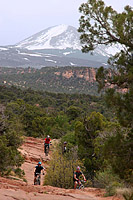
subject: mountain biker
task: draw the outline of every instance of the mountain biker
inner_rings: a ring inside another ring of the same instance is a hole
[[[65,141],[63,145],[63,154],[67,152],[67,148],[66,145],[67,147],[67,142]]]
[[[81,181],[79,180],[79,176],[82,175],[84,179],[85,182],[86,180],[86,179],[84,175],[80,170],[80,168],[81,167],[77,166],[77,169],[74,173],[73,182],[74,180],[74,189],[76,189],[77,185],[77,184],[81,185]]]
[[[36,179],[38,172],[40,175],[42,170],[43,170],[43,174],[44,176],[44,172],[45,168],[42,166],[40,165],[43,163],[39,162],[38,163],[36,167],[35,166],[34,175],[34,184],[35,186]]]
[[[48,134],[44,141],[44,151],[46,154],[46,148],[48,145],[48,149],[49,151],[49,146],[51,142],[50,136]]]

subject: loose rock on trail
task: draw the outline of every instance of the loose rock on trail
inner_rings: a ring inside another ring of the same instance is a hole
[[[50,200],[120,200],[120,198],[114,197],[102,197],[104,193],[104,191],[100,189],[92,188],[85,188],[83,191],[81,190],[66,189],[58,188],[50,186],[43,186],[43,182],[44,176],[41,177],[41,185],[39,186],[35,186],[33,185],[34,175],[34,169],[38,162],[39,161],[41,161],[43,166],[47,169],[48,163],[52,154],[45,156],[44,151],[44,140],[42,139],[28,137],[26,138],[25,139],[25,143],[21,146],[20,151],[23,155],[25,157],[25,161],[22,166],[22,168],[25,172],[25,178],[28,182],[25,182],[21,180],[17,180],[1,177],[0,178],[0,200],[45,200],[43,199]],[[56,142],[56,140],[52,142],[52,143]]]

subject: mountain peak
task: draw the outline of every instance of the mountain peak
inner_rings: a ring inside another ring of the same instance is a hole
[[[26,39],[16,44],[16,47],[22,48],[26,48],[30,50],[41,49],[63,49],[70,48],[77,49],[81,49],[81,47],[79,39],[79,33],[78,33],[76,28],[72,26],[64,25],[66,24],[60,24],[62,25],[53,26],[41,31],[42,32],[37,33]]]

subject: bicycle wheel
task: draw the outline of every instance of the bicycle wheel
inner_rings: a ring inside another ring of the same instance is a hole
[[[81,184],[80,189],[84,189],[84,186],[82,185]]]
[[[46,150],[45,155],[48,156],[48,146],[46,146]]]

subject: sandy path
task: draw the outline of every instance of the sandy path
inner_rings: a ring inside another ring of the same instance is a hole
[[[24,181],[8,179],[0,177],[0,200],[45,200],[43,199],[50,200],[120,200],[119,198],[113,197],[106,197],[108,198],[103,197],[103,191],[99,189],[93,188],[85,188],[84,191],[82,190],[65,189],[53,187],[51,186],[35,186],[33,185],[34,175],[34,169],[39,160],[40,161],[41,161],[43,166],[47,168],[48,161],[50,160],[50,156],[45,157],[47,156],[44,155],[43,144],[43,139],[28,137],[29,138],[25,138],[25,142],[20,149],[21,153],[25,156],[25,161],[21,168],[25,171],[25,178],[27,179],[27,183],[23,182]],[[42,175],[42,185],[43,183],[43,179],[44,177]],[[56,142],[56,140],[52,142]],[[51,149],[52,150],[53,146]]]
[[[25,159],[25,161],[23,165],[22,164],[22,168],[25,172],[25,177],[28,183],[29,184],[33,184],[34,176],[34,171],[35,167],[40,160],[42,162],[42,167],[46,167],[45,164],[49,159],[49,156],[46,157],[44,153],[44,141],[43,139],[33,138],[29,137],[31,138],[27,138],[25,143],[22,146],[20,150],[23,155],[24,155]],[[41,176],[41,182],[43,185],[43,176]]]

